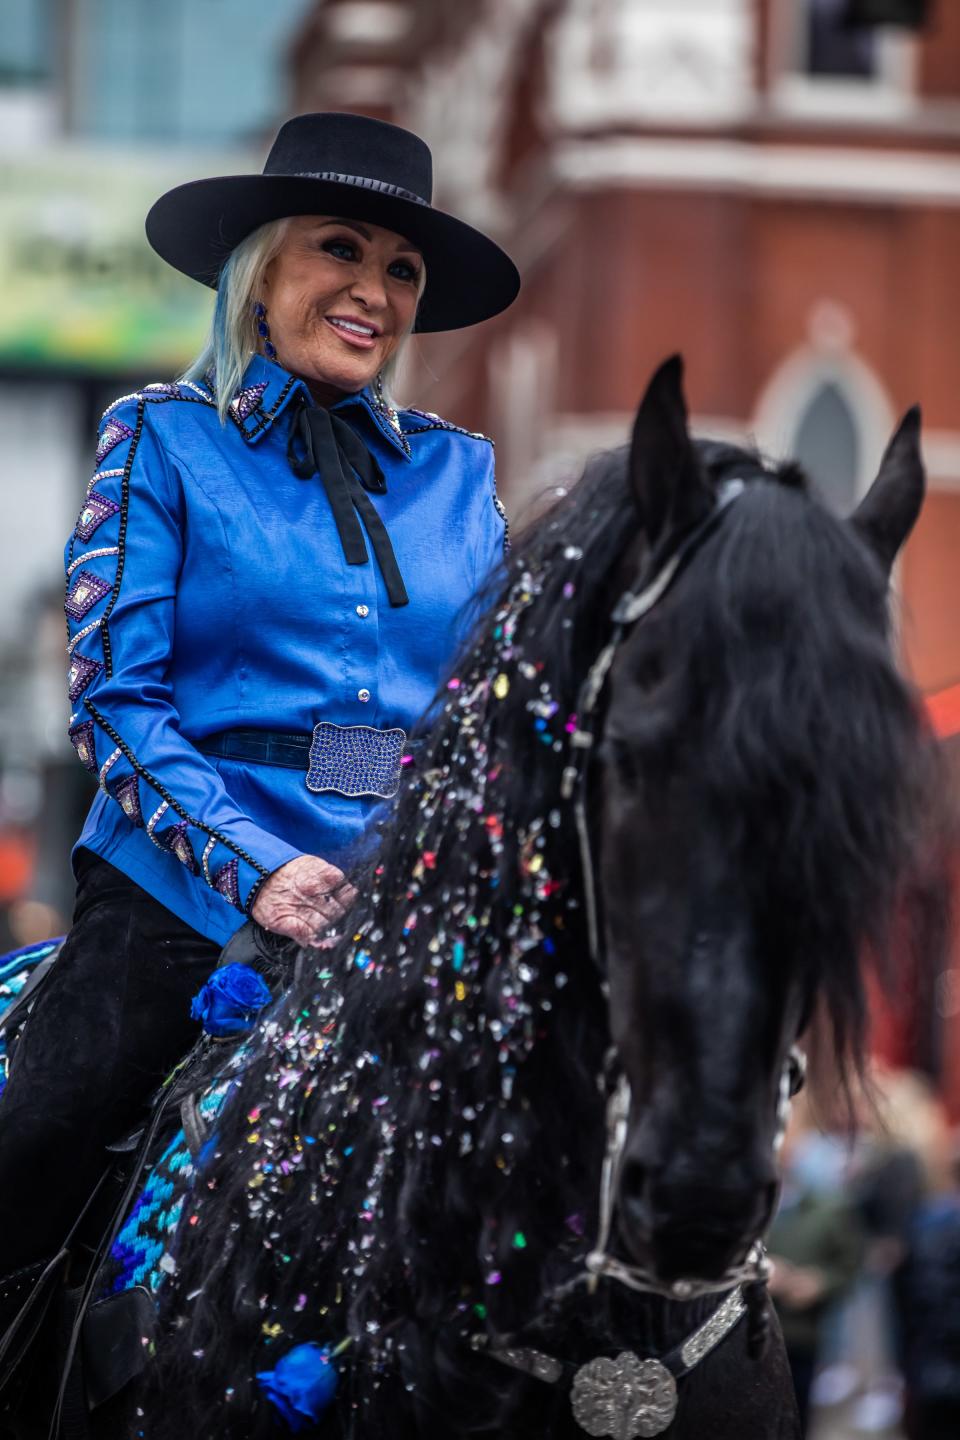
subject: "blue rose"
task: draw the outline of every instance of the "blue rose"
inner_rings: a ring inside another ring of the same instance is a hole
[[[251,1028],[259,1011],[272,1000],[271,991],[261,976],[249,966],[239,963],[232,963],[215,970],[191,1002],[191,1018],[200,1021],[207,1034],[219,1038],[243,1034]]]
[[[327,1350],[312,1342],[297,1346],[280,1359],[273,1370],[256,1373],[256,1380],[268,1400],[273,1404],[289,1427],[295,1433],[319,1419],[334,1397],[338,1381],[337,1370]]]

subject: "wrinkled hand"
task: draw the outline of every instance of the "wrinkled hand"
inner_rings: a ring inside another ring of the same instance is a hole
[[[316,856],[305,855],[290,861],[271,874],[260,889],[251,911],[252,919],[265,929],[290,938],[304,945],[321,947],[331,942],[321,938],[322,934],[337,922],[354,901],[356,892],[339,869]]]

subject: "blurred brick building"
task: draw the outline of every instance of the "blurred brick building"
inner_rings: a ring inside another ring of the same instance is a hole
[[[928,694],[960,683],[960,6],[947,0],[478,0],[327,0],[309,12],[291,51],[294,109],[353,108],[408,124],[431,141],[437,166],[437,202],[494,232],[514,255],[523,271],[524,293],[510,312],[477,332],[424,339],[407,381],[410,399],[496,437],[501,491],[517,520],[536,494],[575,473],[589,450],[624,439],[628,419],[650,370],[669,352],[685,353],[691,404],[700,432],[755,439],[771,453],[799,456],[839,509],[850,509],[867,486],[895,419],[914,400],[923,402],[932,495],[900,568],[904,656]],[[960,1117],[960,1047],[931,1036],[929,1008],[924,1017],[888,1016],[887,1045],[902,1058],[939,1048],[946,1086]],[[960,1040],[959,968],[938,980],[937,1007]]]

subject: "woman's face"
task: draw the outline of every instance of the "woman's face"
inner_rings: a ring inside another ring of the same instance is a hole
[[[366,222],[317,216],[291,217],[281,250],[267,267],[262,297],[279,363],[306,381],[322,401],[361,389],[373,380],[413,325],[423,258],[417,248],[394,232]]]

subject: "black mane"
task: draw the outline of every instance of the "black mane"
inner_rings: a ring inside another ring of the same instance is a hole
[[[173,1328],[156,1365],[150,1440],[179,1436],[187,1413],[198,1435],[267,1435],[271,1417],[248,1418],[253,1374],[295,1342],[354,1339],[348,1385],[330,1433],[351,1433],[350,1401],[366,1416],[364,1436],[387,1436],[389,1404],[405,1402],[402,1379],[417,1380],[418,1400],[491,1425],[519,1382],[508,1372],[478,1381],[462,1337],[488,1327],[505,1335],[537,1316],[551,1278],[561,1279],[593,1240],[603,1109],[596,1082],[609,1036],[604,1000],[586,948],[577,849],[559,791],[579,685],[607,634],[614,593],[643,551],[622,450],[597,459],[580,484],[530,531],[513,555],[486,617],[445,692],[445,705],[396,804],[379,861],[358,879],[359,899],[342,943],[302,963],[302,976],[269,1019],[219,1123],[216,1153],[191,1201],[164,1315]],[[651,761],[670,752],[693,706],[702,708],[709,784],[744,856],[776,825],[776,844],[756,884],[802,928],[795,950],[825,989],[840,1040],[858,1042],[863,1016],[858,959],[864,939],[882,946],[910,851],[903,825],[922,779],[915,703],[885,648],[884,578],[855,537],[812,501],[795,469],[775,474],[747,450],[704,444],[699,453],[715,481],[739,475],[749,487],[690,565],[670,604],[648,622],[667,626],[677,672],[669,706],[638,739]],[[844,722],[869,710],[868,730]]]

